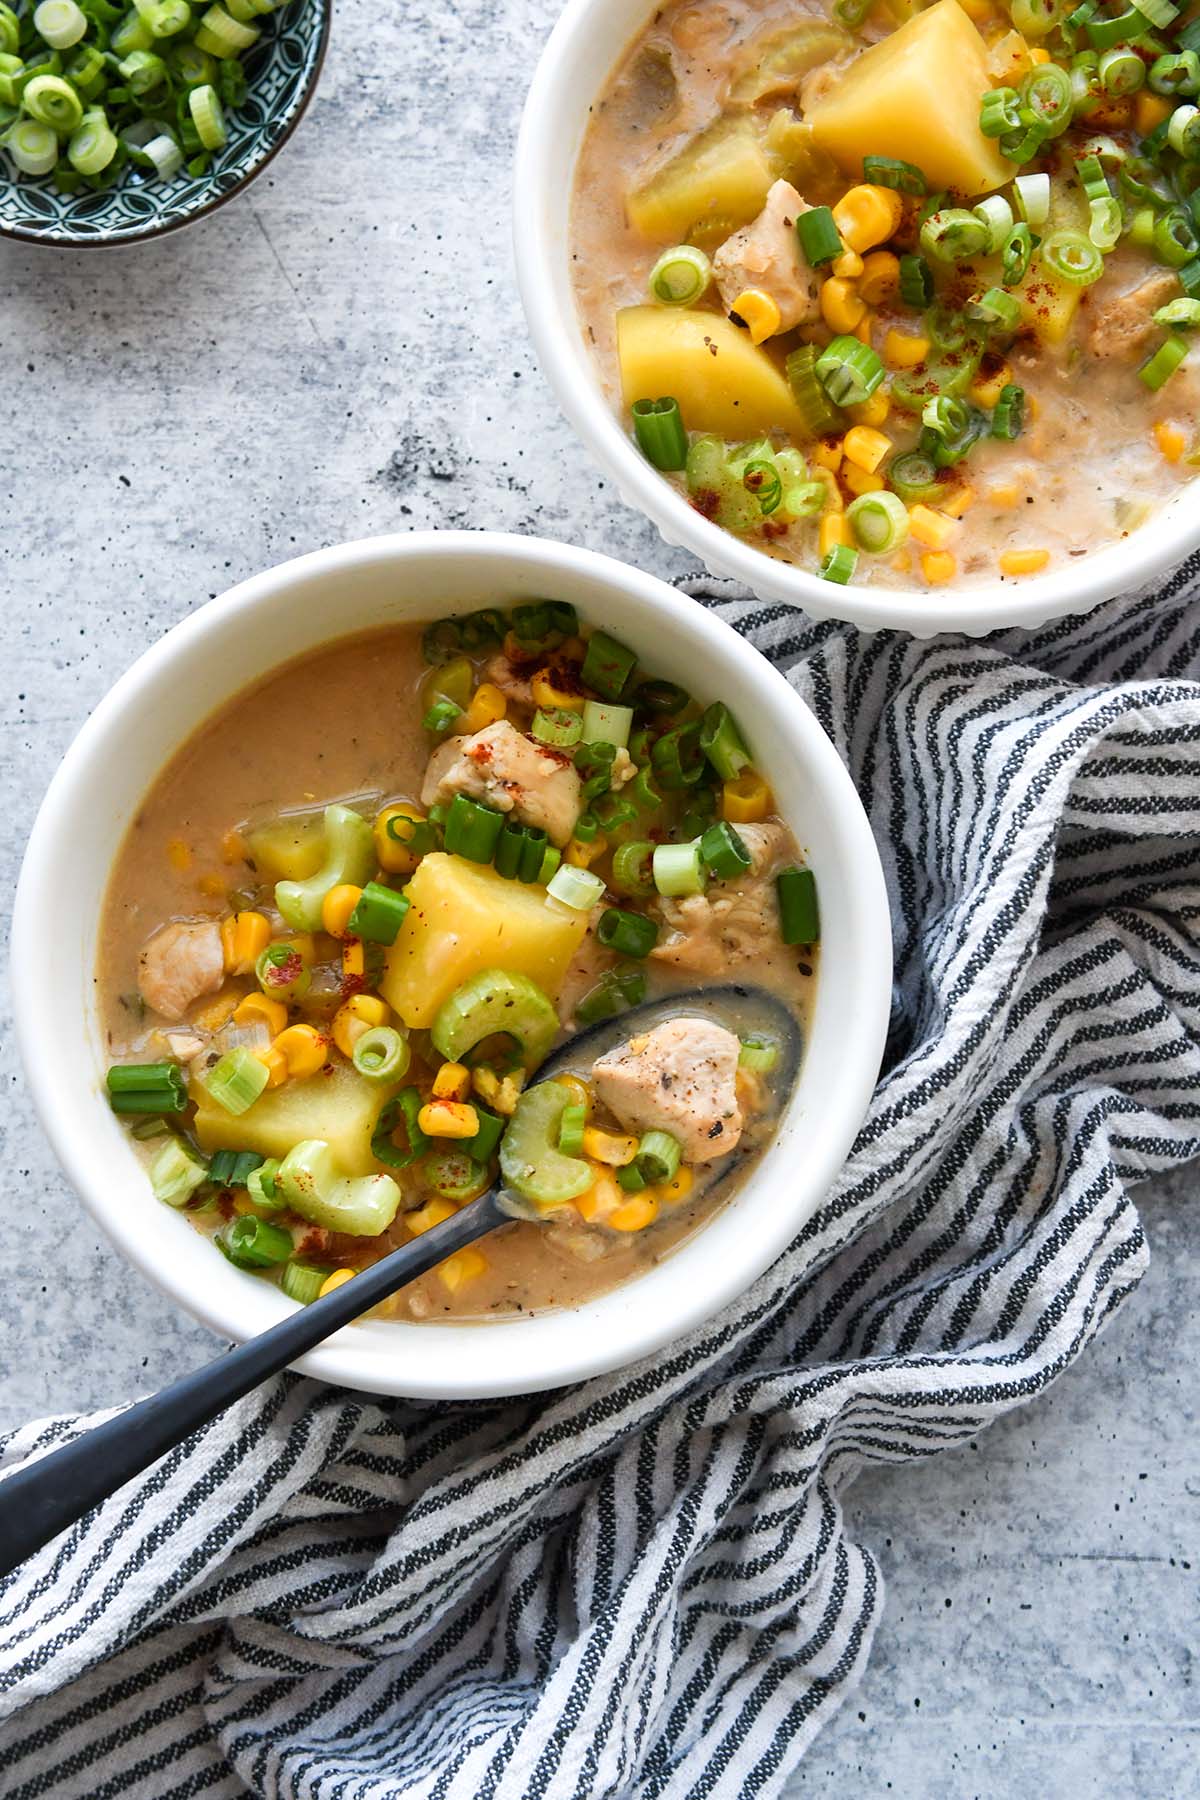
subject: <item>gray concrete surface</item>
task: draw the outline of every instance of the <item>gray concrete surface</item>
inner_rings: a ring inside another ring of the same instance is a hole
[[[673,576],[689,566],[616,502],[560,421],[528,350],[508,254],[509,160],[523,90],[555,10],[551,0],[381,10],[339,0],[330,60],[318,99],[296,140],[251,192],[190,232],[152,248],[76,255],[0,245],[0,316],[4,321],[3,614],[0,870],[6,905],[38,797],[74,731],[117,674],[163,629],[231,582],[295,553],[351,536],[408,527],[467,524],[566,536]],[[1155,1261],[1149,1280],[1080,1368],[965,1454],[863,1476],[849,1496],[855,1530],[880,1556],[890,1597],[867,1680],[795,1777],[792,1795],[1160,1800],[1199,1793],[1200,1712],[1195,1685],[1200,1464],[1195,1437],[1198,1238],[1187,1173],[1143,1194]],[[0,1127],[6,1229],[0,1236],[0,1422],[114,1403],[171,1377],[216,1347],[115,1256],[72,1199],[46,1151],[21,1083],[5,1009]]]

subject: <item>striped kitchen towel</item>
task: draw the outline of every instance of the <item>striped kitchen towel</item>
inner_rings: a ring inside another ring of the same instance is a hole
[[[870,1547],[847,1538],[842,1498],[858,1470],[958,1448],[1062,1373],[1136,1287],[1148,1257],[1130,1186],[1200,1150],[1200,618],[1190,600],[1200,557],[1155,594],[1032,634],[922,642],[807,622],[706,581],[691,590],[790,672],[853,771],[882,847],[893,902],[897,979],[890,1045],[881,1084],[842,1181],[777,1265],[718,1319],[647,1363],[569,1390],[506,1402],[437,1406],[389,1402],[284,1377],[228,1414],[13,1578],[0,1598],[0,1789],[6,1800],[282,1796],[321,1800],[521,1800],[773,1795],[863,1671],[884,1595]],[[17,1431],[1,1451],[9,1469],[92,1423],[62,1418]]]

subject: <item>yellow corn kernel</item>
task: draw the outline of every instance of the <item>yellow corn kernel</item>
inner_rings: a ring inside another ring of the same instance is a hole
[[[591,1126],[585,1128],[583,1135],[583,1152],[588,1159],[613,1167],[625,1166],[632,1162],[637,1153],[638,1141],[636,1136],[624,1134],[612,1134]]]
[[[843,467],[842,480],[851,493],[856,496],[866,493],[879,491],[886,485],[882,476],[847,462]]]
[[[221,858],[226,865],[231,866],[247,860],[248,848],[246,841],[240,831],[232,829],[224,834],[221,841]]]
[[[890,251],[874,250],[864,260],[858,285],[860,297],[870,306],[877,306],[886,300],[890,300],[899,290],[900,265],[898,257]]]
[[[810,461],[819,467],[835,473],[841,464],[843,453],[842,439],[827,436],[818,441],[810,450]]]
[[[912,559],[911,552],[907,549],[901,549],[892,557],[890,565],[893,570],[900,573],[910,573],[912,568]]]
[[[438,1266],[436,1272],[443,1285],[452,1293],[457,1292],[462,1286],[484,1274],[489,1266],[487,1260],[479,1250],[471,1245],[453,1254]]]
[[[1147,136],[1173,111],[1173,103],[1171,99],[1144,88],[1137,93],[1134,102],[1136,130],[1140,136]]]
[[[573,1200],[572,1204],[583,1219],[588,1222],[609,1217],[622,1203],[625,1197],[609,1170],[600,1166],[594,1166],[595,1179],[591,1187]]]
[[[940,585],[952,580],[957,570],[957,563],[955,557],[947,551],[925,551],[921,557],[921,568],[926,581],[932,585]]]
[[[864,317],[867,309],[850,282],[838,277],[831,277],[822,284],[820,292],[820,304],[823,318],[830,329],[837,333],[853,333]]]
[[[863,272],[864,265],[863,260],[856,251],[847,249],[832,261],[830,268],[833,275],[849,280],[856,280]]]
[[[573,838],[569,843],[564,853],[564,861],[573,866],[586,869],[604,853],[608,847],[608,841],[601,832],[592,841],[584,842]]]
[[[868,427],[877,427],[885,421],[890,411],[890,398],[888,392],[881,386],[869,399],[847,409],[848,415],[856,425]]]
[[[611,1229],[628,1233],[643,1230],[656,1220],[659,1209],[658,1201],[647,1191],[633,1196],[625,1200],[608,1214],[604,1222]]]
[[[1029,54],[1031,63],[1036,67],[1050,62],[1050,54],[1046,49],[1040,46],[1030,47]]]
[[[233,1209],[237,1214],[245,1216],[258,1216],[253,1202],[245,1192],[233,1195]]]
[[[912,536],[921,544],[932,550],[944,550],[952,540],[957,529],[957,522],[922,504],[917,504],[909,510],[909,523]]]
[[[900,223],[903,209],[899,194],[889,189],[870,184],[862,184],[849,189],[833,209],[833,216],[845,245],[860,253],[884,242],[893,236]]]
[[[475,1136],[480,1128],[477,1109],[471,1104],[435,1099],[425,1104],[420,1110],[418,1116],[418,1125],[428,1136],[458,1140],[465,1140]]]
[[[440,1066],[432,1084],[432,1095],[434,1099],[461,1102],[466,1100],[471,1090],[471,1071],[465,1066],[457,1062],[447,1061]]]
[[[952,519],[961,519],[976,501],[976,490],[968,484],[962,484],[939,497],[939,509]]]
[[[752,343],[758,345],[779,331],[781,324],[781,314],[778,305],[772,297],[762,289],[750,288],[738,295],[730,310],[748,329]]]
[[[283,1002],[273,999],[258,990],[243,997],[236,1006],[232,1016],[235,1023],[245,1025],[261,1022],[266,1025],[273,1040],[286,1028],[288,1009]]]
[[[885,434],[868,425],[855,425],[846,433],[843,443],[844,454],[847,461],[869,473],[874,473],[893,447],[891,439]]]
[[[835,546],[849,543],[850,531],[842,513],[825,513],[820,522],[818,543],[820,556],[824,558]]]
[[[981,408],[990,409],[997,404],[1001,391],[1012,379],[1012,372],[1010,366],[1004,362],[994,374],[977,374],[971,383],[968,391],[970,399]]]
[[[1003,574],[1015,576],[1037,573],[1044,569],[1050,559],[1048,549],[1030,548],[1030,549],[1005,551],[1000,555],[999,564]]]
[[[1016,507],[1019,501],[1019,491],[1014,483],[1006,483],[990,488],[986,496],[988,504],[999,510],[1006,510]]]
[[[499,688],[492,683],[484,682],[476,688],[466,711],[461,720],[455,723],[456,733],[471,735],[505,718],[507,711],[507,698]]]
[[[416,825],[424,823],[424,816],[417,807],[406,803],[400,803],[386,807],[380,812],[374,823],[374,841],[376,858],[381,868],[387,872],[403,874],[412,873],[416,868],[419,860],[402,839],[392,836],[388,826],[393,819],[407,820]]]
[[[199,878],[197,885],[200,892],[207,897],[218,898],[224,896],[228,890],[228,884],[224,877],[213,873],[208,873]]]
[[[688,1197],[694,1185],[694,1172],[689,1166],[681,1164],[670,1181],[659,1185],[654,1191],[664,1204],[678,1204]]]
[[[733,824],[762,822],[773,808],[773,795],[765,780],[755,770],[747,769],[734,778],[725,782],[722,791],[722,811],[724,819]]]
[[[194,1024],[204,1031],[216,1032],[229,1020],[240,1001],[240,996],[236,994],[222,995],[211,1001],[194,1016]]]
[[[381,997],[369,994],[355,994],[335,1012],[330,1029],[333,1040],[339,1050],[348,1058],[352,1057],[356,1042],[369,1030],[387,1023],[390,1016],[390,1007]]]
[[[221,926],[221,937],[226,970],[233,974],[247,974],[253,971],[258,958],[271,940],[271,926],[263,914],[255,911],[243,911],[223,919]]]
[[[271,1049],[284,1057],[289,1079],[304,1079],[317,1073],[324,1066],[326,1059],[327,1041],[311,1024],[299,1023],[289,1026],[274,1039]]]
[[[173,870],[180,873],[185,872],[190,868],[192,860],[192,852],[190,847],[183,838],[175,837],[168,842],[166,851],[169,864]]]
[[[331,1272],[326,1278],[320,1287],[318,1297],[323,1298],[332,1293],[352,1279],[355,1272],[347,1268],[339,1268]]]
[[[884,361],[893,368],[905,369],[917,367],[927,359],[930,347],[929,340],[921,336],[890,328],[885,336],[883,347]]]
[[[1163,457],[1170,463],[1179,463],[1187,447],[1187,438],[1182,428],[1175,421],[1161,420],[1156,422],[1153,429],[1156,442]]]
[[[561,689],[555,685],[553,671],[547,667],[538,670],[533,676],[531,682],[532,699],[537,707],[548,709],[560,708],[575,711],[582,711],[585,697],[579,693]]]
[[[844,510],[844,501],[837,477],[829,470],[817,467],[813,472],[813,478],[820,481],[825,489],[825,498],[821,509],[823,514],[841,514]]]
[[[556,1077],[558,1084],[568,1090],[570,1097],[568,1104],[582,1106],[586,1115],[590,1115],[593,1103],[592,1093],[586,1082],[576,1075],[570,1074]]]
[[[873,341],[872,334],[873,314],[867,309],[852,333],[867,347],[872,347]]]
[[[322,927],[329,935],[337,939],[343,939],[348,935],[350,918],[362,897],[362,888],[353,884],[340,884],[329,889],[322,902]]]
[[[344,978],[354,979],[365,976],[366,958],[364,946],[361,940],[355,939],[344,941],[341,959]]]
[[[412,1235],[420,1235],[456,1214],[458,1209],[453,1202],[439,1196],[432,1196],[421,1208],[410,1211],[403,1215],[403,1221]]]
[[[983,28],[991,22],[994,16],[992,11],[991,0],[961,0],[963,9],[978,27]]]
[[[501,1077],[484,1065],[472,1070],[472,1085],[478,1096],[497,1112],[507,1117],[514,1112],[524,1080],[522,1072],[511,1073]]]
[[[260,1062],[264,1063],[268,1071],[268,1089],[274,1089],[280,1087],[287,1081],[289,1072],[287,1058],[273,1046],[254,1052]]]

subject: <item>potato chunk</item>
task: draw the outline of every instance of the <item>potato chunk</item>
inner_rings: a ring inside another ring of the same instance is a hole
[[[809,110],[808,119],[816,143],[834,157],[846,173],[861,176],[863,154],[885,155],[911,161],[923,171],[932,188],[952,188],[969,197],[993,190],[1012,178],[1013,169],[979,127],[981,96],[994,86],[982,37],[956,0],[941,0],[868,49],[843,72],[837,84]]]
[[[424,857],[406,890],[411,905],[393,946],[388,950],[381,991],[406,1026],[428,1028],[445,999],[469,978],[483,970],[499,968],[529,976],[552,999],[556,997],[569,964],[586,932],[587,914],[567,911],[548,899],[544,888],[506,879],[491,869],[439,851]]]
[[[642,186],[627,196],[626,207],[631,225],[651,242],[668,244],[687,240],[709,248],[760,213],[775,175],[768,160],[756,122],[744,114],[733,119],[721,119],[694,138]]]
[[[329,1144],[337,1165],[348,1176],[373,1173],[377,1165],[369,1147],[379,1113],[394,1090],[367,1082],[349,1066],[342,1063],[307,1079],[265,1091],[244,1114],[235,1117],[210,1099],[202,1083],[193,1084],[193,1096],[197,1102],[195,1129],[198,1143],[205,1152],[227,1149],[254,1151],[263,1156],[283,1159],[298,1141],[319,1139]]]
[[[728,439],[747,439],[776,429],[803,438],[807,433],[783,373],[765,351],[753,345],[747,333],[715,313],[650,306],[625,308],[617,314],[617,340],[625,408],[638,399],[670,395],[677,398],[687,430],[712,433]]]

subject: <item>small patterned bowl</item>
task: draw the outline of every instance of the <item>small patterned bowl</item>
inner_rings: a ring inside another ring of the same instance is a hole
[[[18,174],[7,157],[0,151],[0,237],[74,248],[131,243],[164,236],[213,211],[247,185],[273,158],[297,126],[316,87],[328,40],[333,0],[293,0],[262,19],[263,35],[243,59],[249,88],[242,106],[227,115],[229,138],[205,176],[196,180],[182,174],[168,183],[128,167],[109,190],[60,195],[46,179]]]

